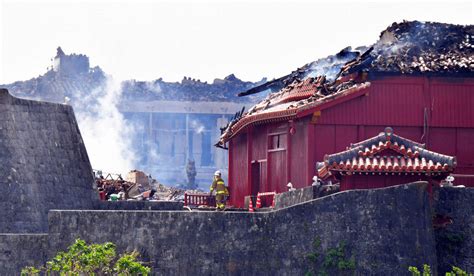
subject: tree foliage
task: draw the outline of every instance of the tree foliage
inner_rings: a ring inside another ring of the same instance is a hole
[[[423,267],[423,271],[420,272],[418,268],[414,266],[409,266],[409,268],[408,269],[412,276],[430,276],[434,275],[432,274],[430,265],[424,263]],[[454,266],[452,266],[452,271],[448,272],[445,273],[445,276],[473,276],[473,274],[468,272],[464,271],[458,267]]]
[[[342,241],[334,248],[329,248],[325,251],[322,250],[321,245],[321,239],[317,236],[313,241],[313,251],[306,255],[307,260],[309,261],[311,266],[309,271],[306,272],[306,276],[316,275],[320,276],[329,275],[353,275],[356,267],[355,257],[352,255],[350,258],[349,255],[346,251],[346,243]]]
[[[125,253],[117,257],[115,244],[108,242],[101,244],[87,244],[84,240],[78,239],[68,248],[67,252],[60,252],[43,266],[38,268],[32,267],[26,267],[21,271],[21,275],[39,275],[43,272],[49,273],[56,272],[62,275],[123,275],[148,275],[151,269],[138,260],[139,255],[136,251]]]

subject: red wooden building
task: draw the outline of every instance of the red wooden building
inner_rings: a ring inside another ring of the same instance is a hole
[[[219,145],[229,147],[229,187],[232,205],[243,207],[244,197],[259,192],[285,192],[289,181],[297,188],[311,185],[313,176],[318,174],[316,164],[323,161],[325,156],[343,151],[350,145],[376,136],[388,126],[392,127],[398,135],[421,144],[433,152],[456,157],[457,165],[454,171],[456,179],[454,183],[474,186],[474,92],[473,62],[465,57],[472,56],[472,51],[454,53],[450,58],[457,59],[459,63],[441,68],[437,64],[443,61],[437,60],[435,66],[429,67],[429,57],[425,57],[423,63],[404,69],[403,65],[414,58],[402,56],[393,64],[386,61],[386,56],[394,53],[382,49],[370,49],[363,54],[343,54],[352,57],[338,67],[340,71],[335,81],[329,81],[322,77],[311,77],[300,72],[311,70],[316,64],[310,64],[292,73],[290,81],[286,80],[282,88],[230,123],[220,138]],[[434,53],[448,55],[458,42],[452,42],[443,48],[427,45],[420,56]],[[437,26],[429,26],[436,29],[416,32],[430,36],[436,34]],[[399,41],[403,41],[405,32],[392,30]],[[391,184],[403,184],[406,179],[392,179]],[[461,40],[464,34],[457,29]],[[418,180],[416,175],[411,180]]]

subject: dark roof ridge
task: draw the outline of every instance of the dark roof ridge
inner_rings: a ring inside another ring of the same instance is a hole
[[[435,160],[443,164],[445,163],[452,167],[456,166],[457,162],[455,157],[454,156],[450,156],[438,153],[422,148],[416,147],[415,145],[415,148],[419,153],[420,158],[424,158],[428,160]]]
[[[406,157],[424,158],[427,160],[431,160],[436,163],[446,164],[451,167],[455,167],[457,163],[455,157],[434,152],[426,149],[425,145],[400,136],[393,134],[393,129],[388,126],[385,130],[374,137],[370,138],[358,143],[351,144],[349,148],[344,151],[324,156],[324,164],[329,165],[336,163],[345,162],[354,158],[364,158],[368,157],[373,158],[375,154],[387,149],[392,149]],[[364,154],[364,149],[374,150],[365,155]],[[407,149],[403,151],[400,149],[403,145]]]

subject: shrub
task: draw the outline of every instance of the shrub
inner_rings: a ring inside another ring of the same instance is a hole
[[[113,274],[118,275],[148,275],[152,269],[143,265],[143,263],[137,260],[139,254],[135,251],[130,253],[126,253],[117,258],[116,253],[116,248],[115,244],[108,242],[101,244],[92,244],[88,245],[84,240],[78,239],[70,246],[66,252],[60,252],[43,266],[38,268],[32,267],[26,267],[21,270],[21,275],[39,275],[42,271],[48,274],[52,272],[59,272],[60,275],[80,275],[84,274],[91,275],[109,275]]]
[[[412,274],[412,276],[432,276],[430,265],[424,264],[423,266],[423,270],[424,271],[420,272],[417,267],[411,266],[410,265],[408,269]],[[453,266],[451,272],[447,272],[446,271],[445,276],[473,276],[472,272],[468,274],[467,272],[455,266]]]

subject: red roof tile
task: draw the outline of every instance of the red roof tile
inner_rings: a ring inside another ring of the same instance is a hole
[[[325,167],[331,171],[354,172],[415,172],[432,173],[452,171],[452,168],[446,163],[442,164],[425,158],[415,158],[396,156],[377,156],[379,157],[354,158],[341,161],[339,163],[335,162]]]
[[[352,145],[345,151],[325,156],[324,164],[318,171],[324,170],[335,173],[351,174],[356,172],[363,173],[414,173],[433,174],[451,172],[456,165],[456,161],[455,157],[444,155],[427,150],[424,145],[394,134],[392,128],[386,128],[385,131],[376,136],[361,142]],[[328,173],[323,176],[327,177]]]

